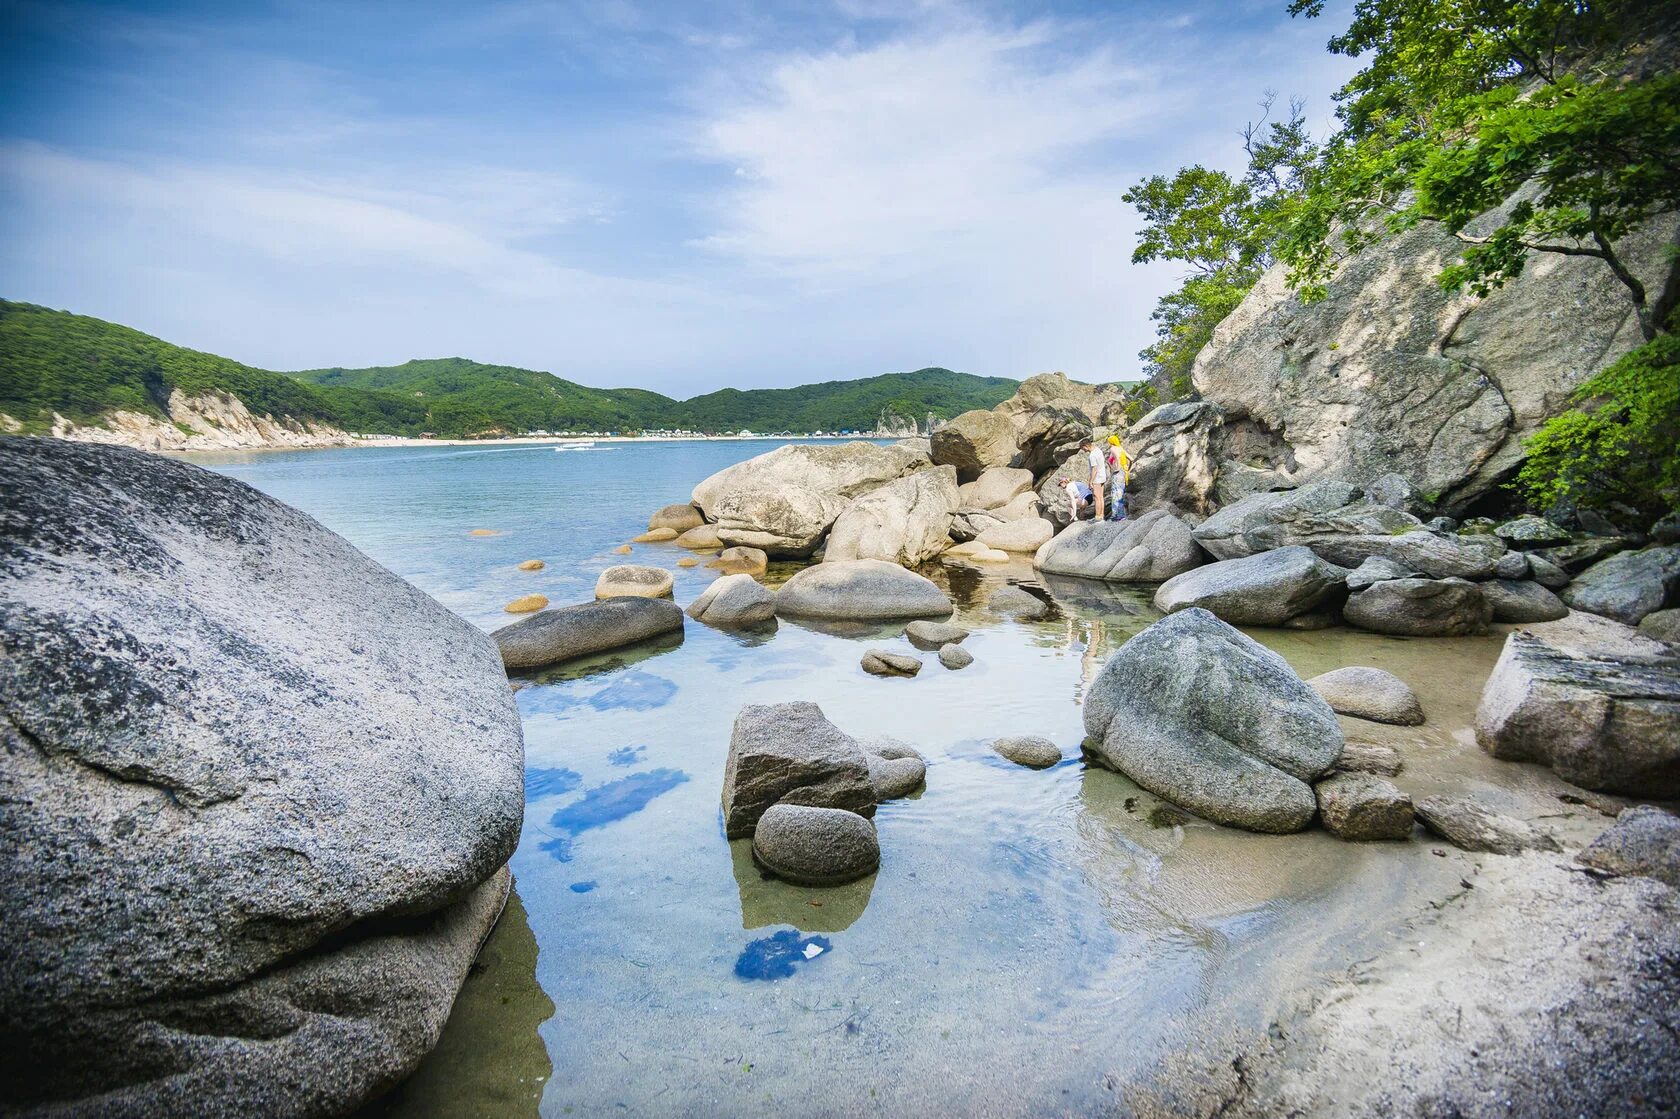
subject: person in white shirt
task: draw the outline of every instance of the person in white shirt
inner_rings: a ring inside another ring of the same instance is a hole
[[[1093,445],[1092,439],[1086,438],[1081,441],[1080,448],[1086,454],[1089,465],[1089,482],[1092,492],[1093,519],[1099,521],[1106,518],[1106,505],[1104,499],[1104,488],[1109,479],[1109,471],[1105,455]]]

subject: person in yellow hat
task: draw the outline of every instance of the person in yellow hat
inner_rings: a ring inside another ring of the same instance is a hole
[[[1108,518],[1116,522],[1126,518],[1125,493],[1129,478],[1130,459],[1125,452],[1118,436],[1111,434],[1107,439],[1108,446],[1104,448],[1106,460],[1112,480],[1113,494],[1112,510]]]

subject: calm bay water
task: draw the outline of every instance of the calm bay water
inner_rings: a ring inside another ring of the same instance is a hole
[[[772,634],[734,635],[689,622],[684,637],[522,678],[527,810],[512,901],[461,996],[438,1050],[380,1109],[401,1116],[1111,1113],[1186,1090],[1174,1058],[1265,1027],[1293,996],[1388,944],[1398,913],[1456,880],[1461,870],[1420,843],[1348,846],[1319,833],[1265,838],[1188,820],[1120,776],[1082,764],[1080,696],[1111,650],[1156,617],[1145,594],[1071,579],[1043,583],[1024,562],[999,569],[934,564],[925,572],[951,590],[975,665],[949,673],[930,655],[917,679],[877,679],[857,667],[868,646],[908,647],[897,627],[835,633],[783,622]],[[698,442],[604,445],[598,450],[439,447],[192,456],[306,511],[476,625],[505,625],[504,602],[537,591],[559,604],[588,599],[599,570],[620,561],[673,568],[678,603],[688,603],[713,575],[674,568],[680,549],[640,544],[628,559],[611,552],[708,474],[776,443]],[[913,743],[930,761],[925,793],[880,807],[881,871],[848,887],[807,890],[762,878],[742,842],[723,839],[718,800],[731,723],[742,704],[812,699],[846,732]],[[1397,782],[1416,795],[1471,786],[1499,805],[1521,796],[1525,770],[1482,759],[1467,732],[1476,692],[1498,653],[1499,640],[1408,641],[1335,630],[1314,633],[1255,632],[1308,676],[1350,662],[1388,668],[1415,685],[1431,718],[1421,729],[1348,723],[1352,737],[1397,745],[1409,765]],[[1006,582],[1020,582],[1056,601],[1058,616],[1034,624],[999,621],[982,610],[987,595]],[[1008,734],[1040,734],[1060,743],[1068,760],[1047,772],[1025,771],[991,754],[987,742]]]

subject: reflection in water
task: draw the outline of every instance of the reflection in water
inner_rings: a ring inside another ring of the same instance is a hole
[[[834,887],[801,887],[764,874],[752,860],[750,839],[740,839],[729,843],[734,877],[739,891],[742,929],[751,929],[774,925],[790,925],[805,932],[838,932],[847,929],[864,914],[878,875],[871,874],[859,880]]]
[[[513,1119],[538,1116],[540,1098],[554,1068],[548,1051],[538,1033],[538,1026],[552,1016],[556,1006],[536,981],[538,946],[516,886],[459,993],[439,1043],[414,1074],[387,1097],[366,1112],[364,1119],[395,1115],[423,1119],[471,1119],[489,1114]]]
[[[582,777],[574,771],[566,768],[526,768],[524,782],[525,801],[529,803],[544,797],[572,791],[582,783]]]
[[[636,773],[590,789],[578,800],[557,811],[550,820],[550,826],[567,834],[550,837],[541,847],[563,863],[572,859],[572,837],[591,829],[603,827],[642,810],[656,797],[688,781],[690,775],[679,770],[660,768],[642,773]]]
[[[624,674],[589,698],[587,703],[597,710],[627,709],[641,711],[663,706],[676,694],[677,685],[669,679],[639,670]]]
[[[612,652],[579,658],[541,669],[520,671],[518,675],[521,679],[538,684],[549,684],[581,679],[605,673],[617,672],[647,660],[670,652],[682,646],[685,631],[679,630],[673,633],[664,634]],[[520,692],[522,698],[528,693]]]
[[[824,936],[801,938],[794,930],[782,930],[770,936],[750,942],[743,950],[738,958],[734,969],[737,977],[748,980],[773,980],[792,976],[798,967],[825,954],[831,947],[831,942]]]
[[[608,757],[609,764],[620,767],[628,767],[639,763],[645,756],[648,746],[642,745],[620,747],[609,752]]]

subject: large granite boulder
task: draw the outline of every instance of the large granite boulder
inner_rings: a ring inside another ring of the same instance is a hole
[[[1131,460],[1128,506],[1133,515],[1168,505],[1201,516],[1212,512],[1218,465],[1214,443],[1224,418],[1220,408],[1205,402],[1181,402],[1161,405],[1143,417],[1127,434],[1124,443]]]
[[[598,653],[683,630],[683,611],[668,599],[623,597],[546,610],[496,630],[490,636],[500,653],[504,666],[509,670],[532,669]]]
[[[946,465],[912,474],[884,485],[854,500],[833,523],[824,554],[824,562],[870,559],[883,560],[911,568],[939,554],[949,544],[951,520],[957,506],[957,474],[953,467]]]
[[[770,705],[747,705],[740,710],[734,725],[725,769],[722,799],[726,835],[733,839],[752,835],[765,811],[775,804],[782,803],[841,809],[872,816],[876,799],[865,752],[858,741],[836,728],[813,702],[794,702]]]
[[[1081,442],[1094,436],[1091,422],[1080,410],[1062,405],[1050,405],[1038,409],[1025,419],[1018,432],[1019,448],[1012,465],[1031,471],[1036,477],[1079,452]]]
[[[1278,656],[1205,610],[1193,608],[1166,617],[1131,638],[1112,656],[1087,693],[1084,716],[1088,750],[1094,761],[1123,773],[1152,793],[1217,822],[1264,832],[1293,832],[1308,826],[1318,807],[1311,784],[1332,767],[1344,749],[1344,736],[1333,710]]]
[[[1668,545],[1618,553],[1596,563],[1577,576],[1563,592],[1562,598],[1569,606],[1635,626],[1649,613],[1667,606],[1680,605],[1680,546]]]
[[[714,527],[719,540],[726,545],[748,547],[779,557],[804,558],[814,552],[835,521],[848,506],[849,499],[797,486],[788,486],[781,489],[729,491],[720,496],[708,509],[716,519]]]
[[[716,556],[705,564],[706,569],[717,570],[726,576],[740,574],[756,577],[764,575],[768,571],[769,557],[762,549],[743,546],[733,546],[724,549]]]
[[[1597,259],[1543,253],[1531,255],[1519,277],[1485,297],[1444,291],[1435,279],[1465,248],[1449,231],[1428,224],[1381,240],[1342,262],[1320,301],[1305,303],[1287,286],[1288,265],[1274,265],[1218,327],[1195,361],[1192,378],[1200,394],[1252,434],[1247,459],[1287,468],[1298,477],[1340,476],[1356,483],[1392,471],[1408,478],[1450,514],[1500,487],[1523,457],[1523,442],[1543,421],[1565,409],[1574,387],[1643,340],[1623,286]],[[1678,263],[1669,254],[1679,220],[1667,215],[1621,241],[1617,249],[1649,291],[1662,291]]]
[[[1511,623],[1528,623],[1558,620],[1569,614],[1568,607],[1550,590],[1532,580],[1495,579],[1480,584],[1481,590],[1491,609],[1493,621]]]
[[[777,593],[777,613],[782,616],[830,620],[871,620],[950,616],[954,605],[932,581],[895,564],[876,559],[821,563],[798,572]]]
[[[710,584],[685,610],[689,617],[706,624],[724,628],[739,628],[761,626],[771,621],[775,614],[775,594],[748,574],[740,573],[720,577]]]
[[[409,1072],[436,1041],[463,979],[509,890],[504,866],[518,840],[523,810],[521,725],[493,643],[483,634],[307,517],[241,483],[181,462],[112,447],[0,438],[0,893],[7,929],[0,965],[0,1014],[5,1036],[0,1112],[50,1115],[321,1114],[349,1112]]]
[[[1074,521],[1074,510],[1065,486],[1070,481],[1086,481],[1089,472],[1086,458],[1083,453],[1074,453],[1064,458],[1053,468],[1045,473],[1036,492],[1037,501],[1043,518],[1049,520],[1058,530],[1065,527]]]
[[[714,521],[718,519],[714,506],[728,493],[773,491],[795,489],[817,492],[847,501],[883,484],[931,465],[925,452],[898,444],[883,446],[861,441],[841,444],[788,444],[724,469],[703,480],[693,491],[693,503]]]
[[[1346,571],[1320,560],[1311,550],[1300,545],[1197,567],[1169,579],[1158,588],[1153,599],[1157,609],[1168,614],[1194,606],[1207,609],[1220,618],[1235,625],[1275,626],[1317,607],[1341,587]]]
[[[1680,890],[1680,819],[1654,806],[1642,805],[1622,810],[1615,823],[1576,856],[1577,863],[1610,875],[1634,875],[1652,877]]]
[[[960,414],[931,433],[931,457],[934,464],[952,466],[963,483],[973,482],[990,468],[1009,467],[1017,452],[1016,427],[1005,417],[991,410],[974,410]]]
[[[1355,503],[1362,493],[1358,488],[1337,480],[1327,480],[1296,489],[1255,493],[1220,509],[1195,528],[1194,535],[1203,548],[1217,559],[1233,559],[1305,541],[1295,538],[1289,526],[1340,510]],[[1399,518],[1397,523],[1406,524],[1410,518]]]
[[[996,406],[995,411],[1011,419],[1018,427],[1023,425],[1032,414],[1046,407],[1056,407],[1081,413],[1090,424],[1109,423],[1112,413],[1125,404],[1124,390],[1114,385],[1091,385],[1073,381],[1060,372],[1033,375],[1022,382],[1013,396]]]
[[[1373,632],[1403,636],[1461,636],[1485,633],[1493,612],[1478,585],[1461,579],[1420,579],[1408,578],[1381,581],[1350,595],[1343,608],[1343,617],[1350,624]]]
[[[1680,657],[1674,649],[1616,622],[1577,612],[1560,621],[1537,624],[1512,632],[1483,692],[1475,721],[1476,740],[1493,757],[1551,765],[1560,777],[1583,788],[1637,796],[1680,797]]]
[[[989,528],[980,533],[977,539],[987,547],[1011,553],[1034,553],[1054,536],[1056,530],[1050,522],[1041,518],[1033,517],[1006,522]]]
[[[594,591],[595,597],[600,600],[629,597],[657,598],[668,597],[673,593],[674,579],[672,573],[661,568],[643,565],[626,564],[608,567],[599,575]]]
[[[960,486],[958,492],[958,509],[992,510],[1006,505],[1022,495],[1030,493],[1033,486],[1033,475],[1031,471],[1003,466],[987,468],[974,480]]]
[[[697,508],[689,502],[664,506],[652,516],[648,523],[648,530],[669,529],[677,536],[704,525],[704,520]]]
[[[1194,539],[1188,524],[1164,510],[1159,510],[1119,522],[1081,522],[1068,527],[1043,545],[1035,555],[1034,565],[1045,573],[1078,576],[1117,582],[1162,582],[1202,564],[1206,557]]]

